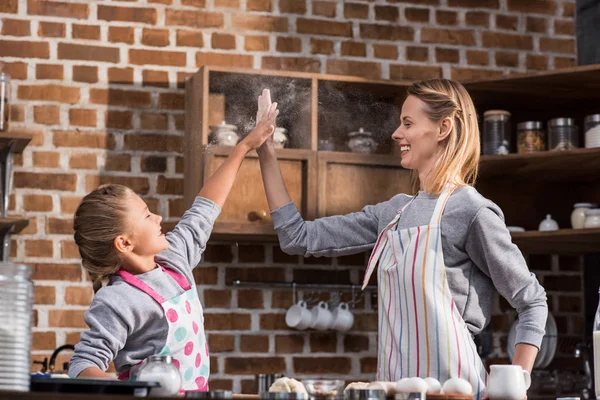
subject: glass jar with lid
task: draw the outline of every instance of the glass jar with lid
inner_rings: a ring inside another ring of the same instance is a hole
[[[546,147],[546,136],[544,131],[542,128],[542,121],[526,121],[518,124],[517,129],[518,133],[517,148],[518,153],[528,153],[544,151]]]
[[[348,142],[348,147],[352,152],[365,153],[372,153],[377,149],[377,144],[371,132],[366,132],[363,128],[359,128],[359,130],[348,134],[349,139]]]
[[[584,225],[584,228],[600,228],[600,208],[591,208],[593,209],[588,209],[586,212],[586,217]]]
[[[484,113],[483,135],[482,142],[482,153],[485,155],[508,154],[510,149],[510,122],[511,112],[504,110],[489,110]]]
[[[575,203],[574,208],[571,214],[571,224],[573,229],[582,229],[584,226],[586,218],[586,211],[593,208],[596,208],[598,205],[594,203],[588,203],[582,202],[580,203]]]
[[[0,73],[0,132],[4,132],[8,131],[10,119],[10,76],[5,73]]]
[[[172,356],[166,355],[154,355],[147,358],[137,372],[136,381],[158,382],[161,388],[152,388],[150,395],[153,397],[160,396],[167,397],[176,395],[182,387],[182,378],[179,369],[173,362]]]
[[[570,118],[556,118],[548,121],[548,150],[569,150],[577,148],[579,146],[578,133],[578,128],[575,124],[574,119]]]
[[[586,116],[584,121],[585,135],[585,148],[595,148],[600,147],[600,114],[595,114]]]

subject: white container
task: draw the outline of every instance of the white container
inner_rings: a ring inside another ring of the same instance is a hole
[[[600,208],[595,208],[591,209],[588,209],[585,214],[586,216],[584,226],[584,228],[600,228]]]
[[[540,222],[539,227],[539,231],[549,231],[558,230],[559,228],[558,223],[553,219],[552,218],[550,214],[547,214],[545,219]]]
[[[597,204],[593,203],[575,203],[574,208],[571,214],[571,224],[573,229],[583,229],[586,217],[585,212],[589,209],[597,207]]]
[[[226,146],[235,146],[238,142],[240,138],[237,132],[237,126],[229,124],[222,120],[222,124],[210,126],[211,132],[211,142],[214,142],[219,145]]]
[[[174,364],[171,356],[163,356],[155,355],[147,358],[146,361],[139,370],[137,376],[137,381],[153,382],[157,382],[160,384],[160,388],[153,388],[150,393],[150,397],[169,397],[177,395],[181,388],[182,382],[180,371]]]
[[[288,142],[287,130],[285,128],[281,127],[276,127],[273,135],[274,147],[277,148],[285,148]]]
[[[353,152],[360,153],[365,153],[367,154],[372,153],[376,150],[377,146],[377,142],[373,139],[373,134],[364,130],[363,128],[359,128],[359,131],[354,132],[350,132],[348,135],[349,139],[347,144],[349,149]]]

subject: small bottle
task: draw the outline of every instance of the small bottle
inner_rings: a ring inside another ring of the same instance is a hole
[[[593,342],[594,364],[594,379],[595,393],[596,399],[600,394],[600,301],[599,301],[594,320],[593,329]],[[599,291],[599,297],[600,295],[600,289]]]
[[[5,73],[0,73],[0,132],[7,132],[9,127],[10,111],[10,76]]]
[[[158,382],[161,387],[151,388],[150,397],[167,397],[177,395],[181,388],[182,382],[180,371],[175,365],[171,356],[166,356],[154,355],[147,358],[137,373],[137,381]]]

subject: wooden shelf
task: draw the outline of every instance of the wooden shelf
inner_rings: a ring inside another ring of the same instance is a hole
[[[520,248],[523,253],[536,254],[583,254],[596,253],[600,252],[600,228],[595,228],[591,229],[562,229],[554,231],[535,231],[515,232],[511,233],[514,243]]]
[[[23,230],[29,223],[29,219],[25,219],[21,217],[8,217],[4,218],[0,218],[0,230],[3,230],[12,227],[11,234],[16,234]]]
[[[13,142],[13,153],[21,153],[26,146],[28,145],[32,138],[32,135],[20,132],[10,132],[6,133],[0,133],[0,151]]]
[[[546,181],[571,181],[586,182],[598,180],[600,168],[600,148],[592,149],[579,149],[564,151],[550,151],[527,154],[514,154],[504,155],[482,156],[480,162],[479,179],[484,180],[500,179]]]

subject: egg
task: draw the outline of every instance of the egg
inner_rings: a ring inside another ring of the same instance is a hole
[[[473,393],[472,385],[467,381],[463,379],[459,378],[450,378],[444,382],[443,389],[444,394],[451,395],[449,394],[454,394],[469,395]]]
[[[431,377],[428,377],[424,379],[427,384],[428,388],[427,390],[427,394],[440,394],[442,387],[439,381],[435,378]]]
[[[404,378],[396,383],[396,391],[402,393],[412,393],[416,392],[425,393],[427,392],[428,386],[425,380],[421,378],[417,377],[411,378]]]

